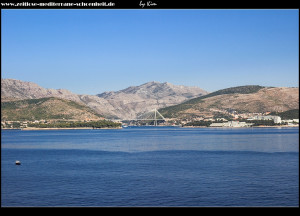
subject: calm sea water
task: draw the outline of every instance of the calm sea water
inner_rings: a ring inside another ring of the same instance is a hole
[[[66,130],[44,131],[28,131],[6,130],[1,132],[1,206],[7,206],[299,206],[299,128],[242,128],[238,129],[204,128],[138,127],[119,130]],[[20,160],[23,165],[18,166],[14,164],[16,160]]]

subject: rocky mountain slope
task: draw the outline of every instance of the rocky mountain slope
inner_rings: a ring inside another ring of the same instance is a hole
[[[62,98],[78,102],[80,102],[80,100],[77,95],[67,90],[63,89],[47,89],[42,87],[35,83],[31,82],[27,82],[18,80],[10,79],[1,79],[1,101],[11,100],[11,99],[15,100],[30,99],[35,99],[47,97],[55,97]]]
[[[6,101],[28,99],[36,99],[48,97],[55,97],[74,101],[82,105],[86,105],[91,108],[99,114],[109,118],[133,119],[138,115],[142,113],[147,112],[155,108],[160,108],[181,103],[191,98],[199,97],[199,96],[207,94],[207,92],[197,87],[176,86],[169,83],[150,82],[139,86],[134,86],[115,92],[107,92],[97,95],[78,95],[64,89],[46,89],[34,83],[11,79],[1,79],[1,102]]]
[[[196,98],[174,106],[164,108],[159,110],[165,117],[174,118],[172,117],[182,118],[200,117],[204,115],[208,116],[212,116],[217,113],[226,110],[234,110],[240,113],[244,113],[249,112],[249,113],[268,112],[281,112],[293,109],[299,109],[299,88],[275,87],[249,86],[241,86],[221,90]]]
[[[48,98],[32,99],[19,100],[3,102],[1,104],[1,121],[23,121],[46,120],[100,120],[105,118],[102,117],[90,108],[84,105],[79,104],[73,101],[51,97]]]
[[[112,92],[105,92],[96,96],[98,96],[106,100],[115,108],[114,113],[120,113],[122,117],[128,119],[132,119],[136,118],[136,116],[151,110],[178,104],[188,99],[198,97],[207,94],[207,92],[197,87],[193,87],[179,86],[168,83],[149,82],[139,86],[133,86],[120,91]]]

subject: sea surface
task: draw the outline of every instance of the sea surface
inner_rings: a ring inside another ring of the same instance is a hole
[[[87,207],[106,206],[127,206],[131,207],[156,206],[170,207],[175,206],[185,207],[192,206],[200,207],[239,206],[299,206],[299,128],[190,128],[168,127],[129,127],[124,129],[100,130],[47,130],[35,131],[1,130],[1,206],[49,206],[53,207],[66,206],[83,206]],[[16,160],[22,161],[20,166],[14,164]]]

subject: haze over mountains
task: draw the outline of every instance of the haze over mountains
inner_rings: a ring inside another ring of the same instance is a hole
[[[8,101],[30,99],[36,99],[48,97],[55,97],[70,100],[78,103],[82,105],[86,105],[91,108],[97,113],[109,118],[133,119],[138,115],[149,111],[155,108],[161,108],[178,104],[183,102],[189,99],[201,96],[209,93],[198,87],[191,87],[174,85],[169,83],[151,82],[146,83],[139,86],[132,86],[120,91],[112,92],[106,92],[96,95],[82,95],[76,94],[64,89],[47,89],[42,87],[35,83],[22,81],[13,79],[1,79],[1,102]]]

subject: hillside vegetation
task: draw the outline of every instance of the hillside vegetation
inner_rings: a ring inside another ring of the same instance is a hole
[[[202,102],[204,99],[220,95],[229,94],[249,94],[258,92],[261,88],[266,88],[258,85],[248,85],[246,86],[241,86],[228,88],[219,90],[193,99],[187,101],[183,103],[177,105],[159,109],[159,112],[163,114],[164,116],[168,118],[177,117],[178,113],[179,112],[190,108],[194,105]]]
[[[216,116],[216,110],[223,111],[236,111],[240,113],[267,112],[281,112],[293,109],[299,109],[299,93],[298,88],[274,87],[264,87],[256,85],[251,85],[247,86],[242,86],[224,89],[187,101],[178,105],[168,107],[158,110],[165,118],[175,118],[198,117],[203,115],[210,116]]]
[[[273,112],[268,115],[276,115],[282,117],[280,118],[284,120],[289,119],[299,119],[299,109],[291,109],[293,110],[289,110],[284,112]]]
[[[60,120],[64,119],[69,120],[86,120],[88,119],[99,120],[104,118],[98,114],[90,108],[84,105],[79,104],[73,101],[58,98],[50,97],[51,98],[30,99],[14,101],[6,102],[1,102],[1,121],[23,121],[46,120]]]

